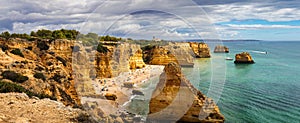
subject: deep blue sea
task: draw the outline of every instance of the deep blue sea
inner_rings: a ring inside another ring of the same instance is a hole
[[[295,123],[300,123],[300,42],[279,42],[255,41],[251,42],[247,41],[248,42],[228,42],[222,43],[230,49],[230,54],[211,53],[213,58],[207,59],[195,59],[195,68],[182,68],[186,76],[199,90],[205,94],[209,93],[209,87],[215,85],[223,87],[222,91],[217,93],[221,96],[217,99],[217,104],[224,115],[227,123],[253,122],[264,123],[274,123],[278,122]],[[247,64],[239,65],[235,65],[233,61],[225,60],[226,57],[234,58],[235,54],[245,51],[249,52],[254,60],[256,64],[245,65]],[[224,85],[222,82],[214,85],[213,77],[219,77],[224,78]],[[214,58],[218,58],[220,64],[213,64]],[[213,51],[213,47],[211,47],[211,51]],[[216,76],[219,72],[220,76]],[[220,66],[218,67],[212,67],[214,66]]]

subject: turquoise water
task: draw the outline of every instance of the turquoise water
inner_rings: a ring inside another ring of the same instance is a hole
[[[227,42],[223,44],[230,48],[230,54],[218,54],[212,53],[212,58],[212,59],[197,59],[195,62],[196,63],[194,68],[183,68],[183,70],[188,79],[201,91],[206,95],[209,91],[209,87],[211,83],[211,76],[216,73],[217,70],[212,68],[212,60],[213,58],[222,57],[224,68],[224,72],[226,72],[224,88],[217,103],[222,113],[225,117],[227,123],[236,122],[263,122],[261,123],[270,122],[272,123],[277,122],[287,122],[289,123],[300,122],[300,52],[300,42],[264,42]],[[226,61],[225,58],[228,57],[234,58],[235,54],[244,51],[249,51],[256,63],[249,65],[236,65],[231,61]],[[266,50],[268,54],[263,54]]]

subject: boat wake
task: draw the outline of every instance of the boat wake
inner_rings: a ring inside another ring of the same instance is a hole
[[[267,54],[267,52],[265,51],[252,51],[250,52],[262,54]]]

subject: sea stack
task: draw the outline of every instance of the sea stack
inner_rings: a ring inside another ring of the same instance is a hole
[[[184,76],[181,72],[181,67],[176,63],[172,62],[167,64],[164,69],[164,73],[161,74],[159,82],[156,87],[152,94],[152,97],[149,104],[149,111],[147,119],[147,122],[217,122],[221,123],[225,120],[224,116],[220,112],[218,106],[214,103],[212,99],[209,98],[204,95],[191,84]]]
[[[247,52],[243,52],[239,54],[237,54],[235,55],[235,59],[234,63],[237,64],[251,64],[255,63],[252,58],[250,54]]]
[[[196,58],[209,58],[211,57],[210,52],[210,50],[207,44],[202,42],[199,43],[195,42],[189,42],[190,46],[192,49],[194,53]]]
[[[229,53],[229,48],[228,48],[225,46],[219,45],[215,47],[214,52],[215,53]]]

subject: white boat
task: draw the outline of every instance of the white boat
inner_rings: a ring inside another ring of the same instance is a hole
[[[227,57],[226,60],[233,60],[233,58]]]

